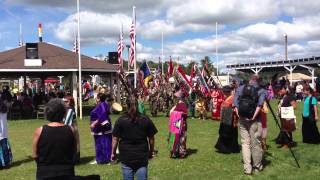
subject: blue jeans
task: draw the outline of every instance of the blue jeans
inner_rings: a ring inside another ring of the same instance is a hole
[[[148,169],[147,166],[143,166],[135,170],[128,166],[122,163],[121,164],[123,179],[124,180],[134,180],[134,176],[138,177],[137,178],[137,180],[145,180],[149,179],[147,177],[148,172],[147,174]]]

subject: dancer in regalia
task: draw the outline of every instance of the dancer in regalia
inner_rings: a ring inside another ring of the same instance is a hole
[[[218,151],[218,152],[225,153],[239,153],[240,151],[240,147],[238,143],[238,131],[237,126],[238,118],[232,106],[233,101],[234,97],[234,92],[232,87],[230,86],[224,86],[223,88],[223,92],[226,98],[221,107],[221,121],[219,131],[219,137],[215,147]]]
[[[175,95],[179,98],[179,100],[177,104],[171,109],[170,113],[169,132],[169,136],[168,140],[170,152],[170,157],[175,158],[182,158],[186,157],[187,153],[186,145],[187,135],[187,114],[188,108],[184,101],[184,93],[182,93],[180,89]]]
[[[296,107],[296,98],[294,94],[294,90],[291,86],[288,91],[284,95],[278,106],[280,116],[281,126],[281,130],[276,140],[276,143],[281,145],[282,147],[295,146],[296,144],[293,140],[292,132],[296,129],[295,120],[294,110]],[[287,117],[281,117],[285,114],[287,114],[286,116],[288,116],[288,110],[293,112],[289,113],[293,115],[293,117]],[[282,112],[282,111],[286,111],[287,112]]]
[[[99,164],[108,163],[111,161],[112,141],[112,127],[111,120],[109,116],[110,112],[110,106],[109,104],[105,102],[107,97],[105,94],[99,93],[96,98],[97,104],[95,108],[91,111],[90,116],[90,125],[91,131],[94,137],[95,142],[96,160],[90,164]]]
[[[199,116],[199,119],[206,120],[207,116],[206,105],[205,100],[206,100],[204,96],[205,95],[199,94],[198,96],[198,100],[196,102],[195,108]]]
[[[212,119],[215,120],[220,120],[221,105],[224,100],[223,95],[218,89],[215,85],[211,93],[212,103],[211,105],[212,109]]]

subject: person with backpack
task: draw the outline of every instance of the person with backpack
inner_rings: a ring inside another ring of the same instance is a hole
[[[244,168],[244,173],[247,175],[251,175],[254,168],[257,171],[263,171],[262,157],[263,159],[263,151],[261,143],[262,135],[262,127],[260,115],[260,112],[267,95],[266,89],[259,88],[259,84],[260,80],[258,75],[253,75],[249,82],[239,87],[236,91],[235,97],[233,103],[236,113],[239,118],[239,128],[241,139],[242,149]]]

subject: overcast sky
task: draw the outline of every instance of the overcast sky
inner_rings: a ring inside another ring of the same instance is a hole
[[[205,56],[210,56],[212,61],[216,63],[215,48],[218,47],[219,54],[218,58],[221,65],[249,61],[279,60],[284,58],[284,34],[288,35],[288,58],[319,56],[320,42],[320,1],[314,0],[227,0],[220,1],[216,0],[95,0],[80,0],[81,30],[81,53],[91,56],[105,54],[110,51],[116,51],[120,27],[123,23],[125,38],[125,42],[129,43],[128,33],[132,18],[132,5],[136,6],[137,18],[137,53],[139,59],[150,59],[157,60],[161,54],[161,33],[164,33],[164,54],[166,61],[170,55],[175,59],[179,58],[181,63],[188,63],[191,59],[198,60]],[[37,42],[37,25],[40,21],[43,25],[43,37],[44,41],[58,45],[68,49],[72,49],[76,24],[76,0],[2,0],[0,4],[0,51],[17,47],[19,38],[19,24],[22,23],[24,40],[28,42]],[[218,41],[215,40],[215,25],[218,21]]]

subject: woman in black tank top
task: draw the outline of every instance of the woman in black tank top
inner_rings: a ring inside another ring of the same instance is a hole
[[[74,163],[73,159],[76,148],[76,144],[74,134],[74,130],[69,126],[65,125],[62,121],[66,111],[65,105],[61,99],[52,99],[47,103],[45,110],[45,114],[48,121],[50,121],[48,124],[38,128],[35,131],[32,147],[32,156],[35,160],[37,165],[37,172],[36,174],[37,180],[50,179],[71,179],[74,175]]]

